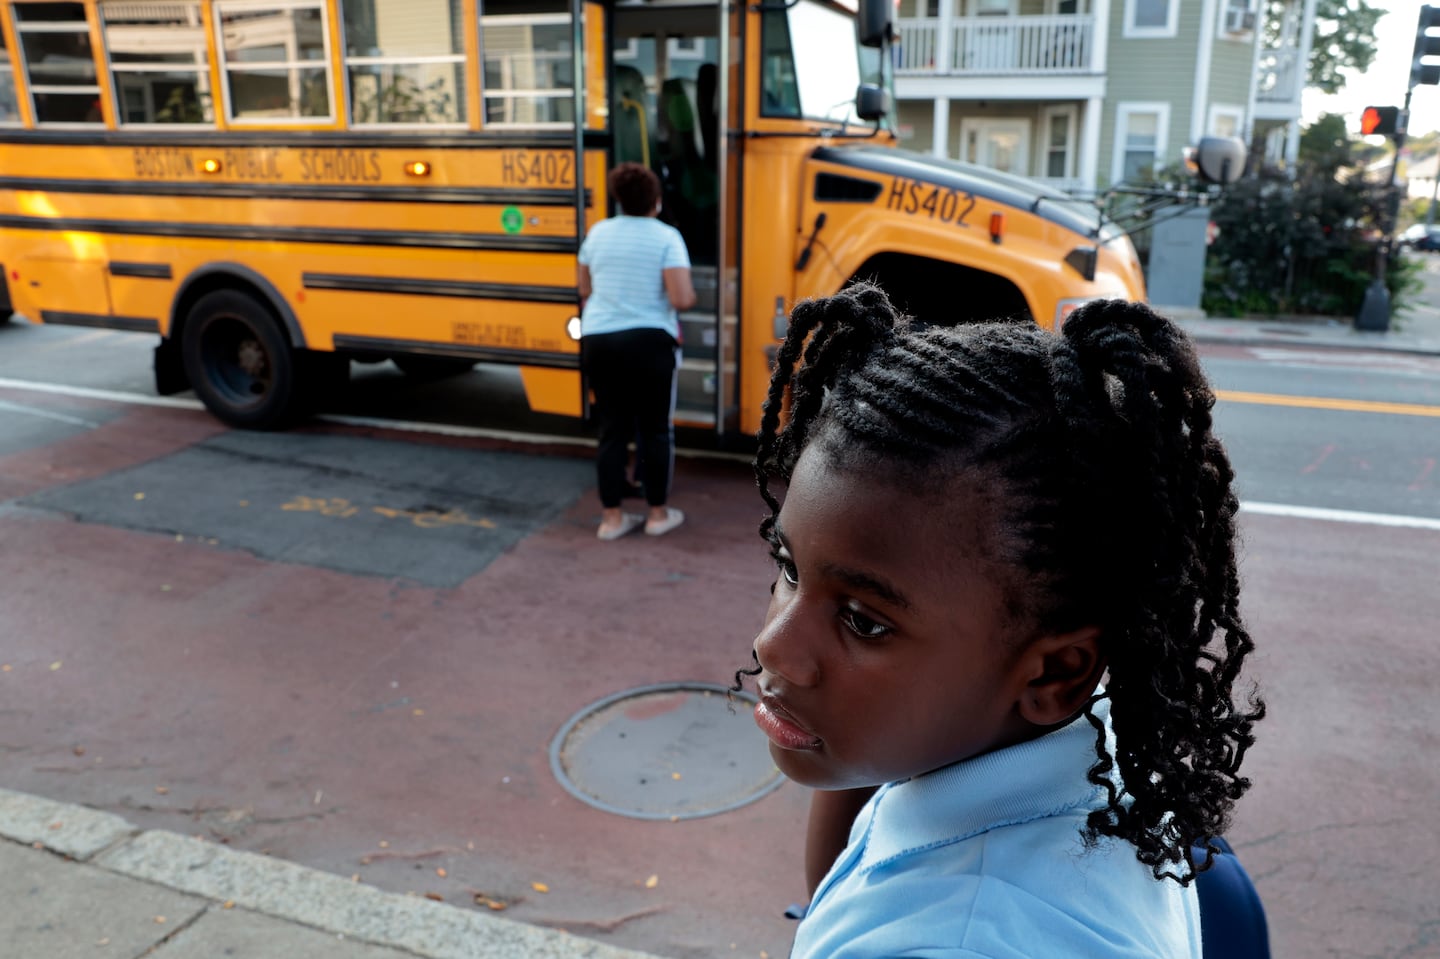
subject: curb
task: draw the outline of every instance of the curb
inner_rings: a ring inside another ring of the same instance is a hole
[[[652,955],[615,947],[584,938],[423,899],[386,892],[329,873],[160,830],[143,830],[115,815],[0,788],[0,839],[38,847],[109,872],[339,935],[355,941],[405,950],[427,959],[509,959],[520,956],[542,959],[659,959]]]
[[[1208,328],[1198,322],[1180,322],[1181,326],[1193,342],[1202,343],[1274,347],[1280,348],[1367,351],[1426,356],[1440,355],[1440,341],[1432,343],[1417,343],[1383,338],[1395,335],[1377,331],[1373,333],[1358,332],[1313,338],[1307,334],[1289,335],[1246,330]]]

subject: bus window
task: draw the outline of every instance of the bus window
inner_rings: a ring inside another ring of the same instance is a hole
[[[485,0],[481,19],[484,116],[486,126],[545,127],[573,127],[575,121],[573,92],[573,31],[567,3],[559,2],[530,2],[526,0]]]
[[[0,125],[18,125],[21,121],[12,65],[4,34],[0,30]]]
[[[323,120],[332,119],[327,35],[323,4],[312,2],[280,3],[259,6],[248,3],[223,3],[216,6],[223,43],[223,54],[229,119],[242,121]]]
[[[353,124],[444,124],[463,126],[466,116],[463,17],[461,0],[343,0],[343,16],[351,116]]]
[[[200,2],[161,2],[105,4],[100,7],[105,45],[114,78],[117,119],[122,124],[213,124],[215,119],[205,30]]]
[[[16,28],[25,64],[37,122],[43,124],[102,124],[101,95],[84,6],[78,3],[15,4]]]
[[[795,74],[795,64],[791,50],[789,24],[785,10],[772,9],[765,12],[762,24],[762,82],[761,115],[769,117],[797,117],[801,116],[799,94]]]

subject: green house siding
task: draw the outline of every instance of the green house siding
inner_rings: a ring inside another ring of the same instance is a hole
[[[1168,164],[1177,161],[1188,143],[1200,32],[1200,23],[1205,0],[1178,0],[1176,37],[1152,38],[1128,38],[1124,36],[1125,0],[1113,0],[1108,49],[1106,100],[1101,125],[1097,171],[1100,187],[1110,185],[1117,121],[1117,104],[1125,101],[1164,102],[1170,105],[1167,137],[1161,162]],[[1243,96],[1238,102],[1244,104],[1247,98]]]
[[[1252,80],[1252,72],[1255,68],[1254,55],[1255,36],[1247,36],[1243,40],[1230,38],[1222,32],[1217,36],[1213,49],[1207,103],[1233,105],[1248,110]],[[1246,115],[1245,119],[1248,123],[1254,119]]]

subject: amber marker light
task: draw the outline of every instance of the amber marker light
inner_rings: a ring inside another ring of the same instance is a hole
[[[201,167],[202,172],[209,174],[219,174],[223,169],[223,164],[219,159],[213,158],[207,158],[202,162]]]
[[[991,239],[996,244],[1000,243],[1004,232],[1005,222],[1005,217],[1003,213],[999,212],[993,212],[990,217],[989,228]]]
[[[429,163],[424,161],[413,161],[405,164],[405,173],[410,176],[417,177],[425,177],[429,175],[431,171],[431,167]]]

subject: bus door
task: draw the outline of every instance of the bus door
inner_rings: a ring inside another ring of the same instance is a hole
[[[698,300],[694,308],[681,314],[682,362],[679,372],[676,423],[725,431],[737,415],[735,364],[738,297],[733,215],[725,215],[738,196],[725,130],[734,129],[725,113],[730,78],[724,74],[739,16],[718,3],[620,3],[613,8],[611,101],[610,108],[614,163],[637,162],[653,168],[662,182],[662,220],[678,228],[688,248]]]

